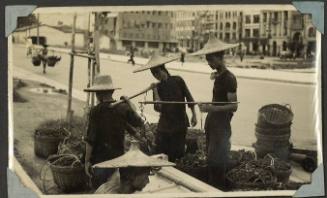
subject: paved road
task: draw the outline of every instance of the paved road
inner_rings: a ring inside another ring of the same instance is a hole
[[[303,85],[246,79],[238,79],[238,98],[240,102],[238,111],[235,115],[232,122],[233,133],[232,138],[232,143],[242,145],[249,146],[255,141],[254,128],[256,122],[258,109],[265,104],[276,103],[285,103],[290,104],[295,115],[292,127],[292,141],[297,147],[308,148],[315,148],[316,142],[315,129],[315,116],[314,103],[315,99],[314,90],[315,86],[311,85]],[[122,95],[131,95],[148,86],[152,82],[156,80],[151,76],[150,72],[144,72],[133,74],[132,72],[136,67],[129,64],[102,59],[101,62],[101,73],[106,74],[111,74],[115,84],[123,89],[116,92],[115,96],[118,97]],[[213,81],[209,80],[209,75],[177,71],[170,71],[174,75],[181,75],[185,80],[195,99],[201,101],[211,101]],[[68,84],[68,74],[70,57],[61,53],[62,58],[61,62],[53,68],[48,68],[46,76],[61,83]],[[14,66],[26,69],[36,74],[43,75],[41,67],[34,67],[31,62],[30,58],[25,57],[25,48],[15,46],[13,53],[15,55],[13,60]],[[74,88],[80,90],[86,87],[87,75],[87,60],[82,58],[75,58],[74,81]],[[157,116],[158,114],[152,110],[151,106],[146,106],[145,112],[152,116]],[[134,100],[134,104],[144,99],[142,96]],[[147,95],[148,100],[152,100],[152,92]],[[202,115],[204,123],[205,115]],[[198,126],[200,128],[200,120]]]

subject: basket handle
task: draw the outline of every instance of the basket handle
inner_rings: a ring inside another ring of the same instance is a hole
[[[284,106],[290,110],[291,112],[292,110],[291,105],[287,103],[285,103]]]

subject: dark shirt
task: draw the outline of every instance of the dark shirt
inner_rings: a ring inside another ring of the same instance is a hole
[[[229,70],[225,70],[223,73],[216,77],[215,78],[214,86],[213,91],[213,96],[212,101],[215,102],[228,102],[228,99],[227,94],[230,93],[236,93],[237,87],[237,81],[235,76]],[[206,123],[206,127],[207,129],[211,128],[222,129],[230,129],[230,122],[233,115],[233,113],[231,112],[211,112],[207,114]]]
[[[112,159],[121,155],[124,153],[124,132],[129,130],[127,126],[128,124],[135,127],[142,126],[143,122],[140,117],[138,117],[128,104],[122,103],[113,107],[110,104],[110,102],[103,102],[94,107],[90,111],[89,122],[87,132],[86,140],[93,148],[90,162],[93,164]]]
[[[186,112],[185,104],[162,104],[161,108],[159,121],[158,126],[159,131],[170,132],[186,129],[189,125],[188,118]],[[186,98],[187,102],[195,102],[187,87],[184,81],[181,77],[177,76],[169,76],[167,80],[159,83],[157,87],[159,96],[162,101],[180,101],[184,102]],[[194,106],[194,104],[187,105],[190,107]]]

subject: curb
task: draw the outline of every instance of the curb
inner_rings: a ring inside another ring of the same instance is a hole
[[[242,79],[257,80],[264,81],[268,81],[284,83],[296,84],[305,85],[316,85],[316,83],[314,82],[302,82],[289,80],[275,79],[266,78],[258,77],[253,77],[238,75],[234,75],[237,77]],[[191,70],[185,69],[181,69],[170,67],[166,67],[170,69],[170,70],[181,71],[191,73],[208,74],[210,74],[210,72],[198,71]]]

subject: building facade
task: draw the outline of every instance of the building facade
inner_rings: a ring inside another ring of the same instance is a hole
[[[203,47],[204,43],[208,40],[209,34],[214,34],[218,38],[226,42],[233,43],[238,42],[242,37],[242,11],[232,11],[218,10],[216,11],[199,11],[195,12],[189,11],[181,11],[177,12],[176,17],[176,32],[178,41],[180,45],[192,50],[189,51],[195,51]]]
[[[243,42],[242,49],[248,54],[274,56],[279,56],[283,53],[292,53],[296,56],[306,56],[314,53],[316,48],[316,31],[312,24],[312,20],[310,15],[303,15],[297,11],[283,10],[249,10],[243,11],[229,10],[218,10],[214,11],[200,11],[196,12],[188,11],[179,11],[176,15],[176,35],[180,45],[195,51],[202,47],[207,40],[209,34],[215,34],[216,37],[228,43]]]
[[[304,15],[296,11],[280,10],[282,11],[270,10],[263,10],[259,12],[254,12],[244,13],[243,21],[244,23],[243,34],[244,36],[242,40],[245,44],[247,53],[252,54],[261,54],[271,56],[279,56],[283,53],[293,53],[295,56],[302,57],[315,51],[316,41],[316,31],[312,24],[312,20],[310,15],[304,14]]]
[[[115,15],[117,16],[109,16],[105,25],[108,29],[107,33],[111,39],[111,43],[110,48],[120,50],[127,50],[131,46],[143,51],[152,51],[156,50],[163,51],[171,51],[177,49],[177,42],[174,29],[175,29],[175,17],[174,12],[166,11],[133,11],[129,12],[120,12]]]
[[[39,36],[47,37],[46,38],[46,43],[50,46],[67,47],[71,46],[71,42],[72,38],[71,28],[61,27],[57,27],[45,25],[40,25],[39,28]],[[27,26],[29,27],[17,28],[13,34],[13,40],[15,43],[19,43],[24,44],[26,43],[28,37],[33,36],[37,36],[37,27],[35,26]],[[79,48],[84,48],[86,44],[86,37],[87,35],[85,31],[81,30],[76,30],[75,35],[75,46]]]

